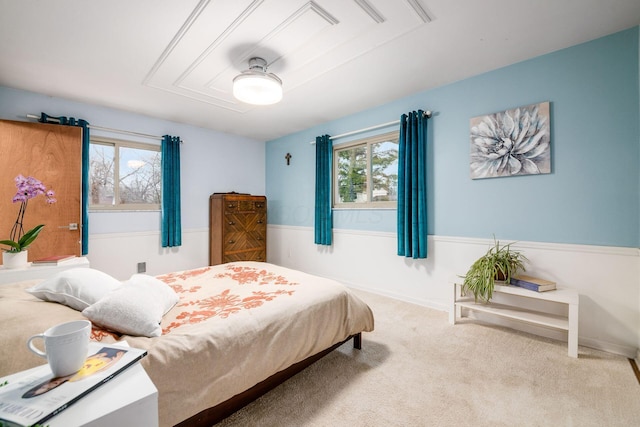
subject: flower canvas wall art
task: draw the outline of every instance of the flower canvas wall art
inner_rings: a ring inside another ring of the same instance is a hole
[[[549,102],[543,102],[496,113],[475,117],[470,120],[470,138],[471,146],[470,173],[472,179],[539,174],[549,174],[551,169],[550,130],[550,117]]]

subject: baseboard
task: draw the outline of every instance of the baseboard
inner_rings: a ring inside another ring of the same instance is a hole
[[[567,332],[554,329],[501,318],[497,318],[494,316],[485,316],[481,313],[471,312],[465,313],[465,317],[484,323],[510,328],[519,331],[563,342],[567,342]],[[578,337],[578,345],[606,352],[623,356],[630,359],[635,358],[636,362],[640,367],[640,349],[635,348],[602,341],[584,337]],[[343,283],[347,286],[354,289],[397,300],[445,312],[448,312],[448,306],[431,301],[412,299],[402,295],[376,289],[366,288],[353,283]]]
[[[346,282],[344,280],[334,279],[339,281],[348,287],[354,289],[393,299],[412,304],[434,309],[439,311],[448,312],[448,306],[444,303],[440,303],[428,300],[411,298],[404,295],[384,290],[360,286],[354,283]]]
[[[563,342],[567,342],[567,332],[547,327],[529,324],[508,319],[498,318],[494,316],[485,316],[481,313],[469,312],[466,317],[490,324],[507,327],[516,330]],[[638,352],[638,349],[631,347],[607,342],[586,337],[578,336],[578,345],[606,352],[623,356],[627,358],[634,358]]]
[[[637,349],[632,347],[620,345],[613,343],[606,342],[599,340],[588,338],[583,337],[579,337],[579,345],[614,354],[618,354],[627,358],[633,358],[636,353],[637,353]]]

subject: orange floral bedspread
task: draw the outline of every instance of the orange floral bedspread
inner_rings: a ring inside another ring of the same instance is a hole
[[[257,266],[230,264],[224,266],[224,270],[219,272],[217,268],[211,267],[158,276],[162,280],[168,284],[180,295],[181,299],[177,305],[180,309],[175,318],[167,325],[163,327],[163,335],[185,325],[196,324],[215,317],[226,318],[243,310],[251,310],[262,306],[266,303],[280,297],[293,296],[297,282],[291,282],[285,277],[266,269],[264,265]],[[188,285],[188,279],[203,276],[209,278],[211,270],[215,270],[212,278],[220,280],[230,279],[229,287],[214,295],[210,295],[206,292],[207,284],[198,284]]]
[[[355,333],[373,330],[374,322],[370,308],[345,287],[337,282],[267,263],[251,262],[236,262],[157,276],[179,293],[180,300],[164,317],[161,324],[164,335],[154,338],[122,336],[98,329],[93,330],[92,339],[105,342],[126,340],[130,346],[148,349],[148,356],[141,361],[159,391],[160,425],[171,426],[207,408],[217,405],[287,367],[323,350]],[[0,288],[0,359],[3,365],[0,369],[0,376],[44,363],[26,349],[26,339],[56,323],[83,318],[81,313],[56,303],[44,303],[22,290],[33,285],[32,281]]]

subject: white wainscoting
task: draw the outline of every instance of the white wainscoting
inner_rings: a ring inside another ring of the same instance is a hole
[[[146,262],[146,274],[156,275],[206,266],[209,262],[209,229],[182,230],[182,246],[174,248],[161,248],[161,232],[144,232],[97,234],[89,236],[89,253],[87,257],[92,268],[103,271],[121,280],[127,279],[133,274],[137,273],[137,262]]]
[[[332,247],[324,247],[313,244],[313,228],[271,225],[268,228],[268,261],[277,264],[338,280],[352,287],[445,311],[452,292],[451,283],[466,272],[469,266],[493,244],[494,240],[437,236],[429,236],[429,257],[425,260],[415,260],[396,256],[396,233],[367,232],[335,229],[333,233],[334,241]],[[556,281],[559,285],[576,289],[580,293],[579,327],[579,344],[634,358],[637,354],[640,341],[640,251],[636,248],[627,248],[528,242],[516,242],[513,247],[523,252],[531,262],[526,265],[528,274]],[[480,320],[496,323],[566,341],[566,333],[544,328],[532,327],[516,321],[486,319],[479,316]]]

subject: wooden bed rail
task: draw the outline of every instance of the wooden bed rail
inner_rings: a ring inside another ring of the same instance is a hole
[[[245,391],[211,408],[206,409],[195,415],[177,424],[176,427],[209,427],[219,422],[284,382],[331,352],[353,338],[353,348],[360,350],[362,347],[362,339],[361,332],[348,337],[344,340],[335,344],[329,348],[324,350],[273,375]]]

